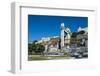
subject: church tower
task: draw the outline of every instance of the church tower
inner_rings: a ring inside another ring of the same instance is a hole
[[[61,50],[64,46],[64,23],[61,23]]]

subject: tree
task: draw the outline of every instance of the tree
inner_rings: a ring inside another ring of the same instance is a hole
[[[32,44],[29,43],[28,46],[28,54],[32,54],[33,49],[32,48]]]
[[[45,48],[44,46],[40,44],[36,44],[36,46],[34,47],[36,47],[34,51],[35,51],[36,54],[42,54],[44,52]]]
[[[84,34],[85,32],[86,31],[82,31],[78,32],[78,34]]]
[[[71,36],[72,38],[76,38],[78,34],[77,32],[73,32]]]
[[[43,53],[45,49],[45,47],[43,45],[39,44],[38,45],[38,49],[37,47],[38,52]]]
[[[35,42],[34,40],[32,44],[28,44],[28,54],[34,54],[32,53],[37,54],[42,54],[44,52],[45,48],[42,44],[36,44],[37,40],[35,40]]]

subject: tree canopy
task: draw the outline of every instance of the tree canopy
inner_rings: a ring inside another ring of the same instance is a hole
[[[36,44],[37,41],[33,41],[33,43],[31,45],[29,42],[28,46],[28,50],[29,54],[35,53],[36,54],[40,54],[44,52],[45,48],[42,44]]]

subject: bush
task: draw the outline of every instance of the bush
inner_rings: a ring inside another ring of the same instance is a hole
[[[34,52],[36,54],[42,54],[44,52],[45,48],[44,46],[40,44],[36,44],[33,42],[32,44],[28,44],[28,54],[32,54]]]

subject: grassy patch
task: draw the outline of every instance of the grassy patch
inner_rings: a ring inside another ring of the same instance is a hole
[[[49,56],[37,55],[29,55],[28,58],[29,61],[36,60],[50,60],[63,59],[68,59],[70,57],[66,55],[62,56]]]

